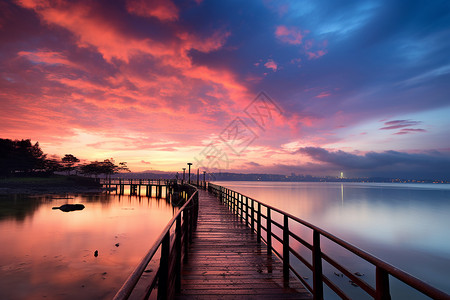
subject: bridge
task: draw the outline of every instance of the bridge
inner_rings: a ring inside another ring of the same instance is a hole
[[[183,198],[184,204],[169,222],[153,246],[116,294],[114,299],[287,299],[324,299],[324,285],[341,299],[352,299],[345,290],[322,272],[324,263],[336,269],[335,275],[347,278],[349,282],[370,297],[378,300],[391,299],[390,279],[395,278],[420,293],[433,299],[450,299],[450,295],[433,287],[323,230],[294,216],[229,189],[211,183],[199,182],[196,186],[178,181],[164,181],[166,193],[174,193]],[[326,241],[332,243],[372,265],[374,272],[373,276],[364,276],[341,264],[322,250],[321,245]],[[303,227],[310,232],[311,238],[298,236],[291,228]],[[150,264],[157,265],[156,271],[148,268]]]

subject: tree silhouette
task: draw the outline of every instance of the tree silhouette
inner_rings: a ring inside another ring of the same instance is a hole
[[[71,154],[65,154],[65,155],[61,160],[63,166],[63,170],[67,171],[67,173],[69,176],[71,171],[76,169],[77,168],[73,165],[81,161],[78,158]]]
[[[103,174],[107,177],[109,177],[113,174],[118,173],[122,171],[125,171],[130,172],[130,171],[127,166],[127,162],[122,162],[118,164],[120,165],[115,165],[112,159],[107,159],[102,162],[95,161],[88,164],[83,165],[79,167],[80,172],[83,174],[89,175],[93,175],[96,177]]]
[[[38,141],[33,145],[30,139],[24,140],[20,140],[0,139],[0,174],[8,176],[9,175],[16,175],[29,174],[38,171],[45,171],[46,156],[40,148]]]

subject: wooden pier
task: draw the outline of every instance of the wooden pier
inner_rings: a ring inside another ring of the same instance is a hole
[[[125,187],[127,187],[129,195],[136,195],[141,196],[141,194],[150,197],[162,198],[164,196],[173,193],[173,186],[178,182],[175,180],[165,180],[161,179],[159,180],[137,179],[104,179],[99,182],[103,185],[102,186],[110,190],[114,190],[116,194],[125,195]],[[145,187],[145,192],[141,189]]]
[[[181,276],[181,290],[175,299],[311,299],[312,297],[299,281],[291,275],[286,281],[283,277],[283,266],[281,261],[271,253],[263,243],[259,242],[252,230],[241,221],[224,206],[220,204],[219,199],[204,191],[199,191],[199,211],[197,228],[193,235],[192,242],[188,250],[189,254],[187,263],[183,265]]]

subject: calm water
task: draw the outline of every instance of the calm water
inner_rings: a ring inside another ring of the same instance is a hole
[[[0,201],[0,299],[111,299],[119,288],[156,240],[167,223],[172,217],[174,210],[167,200],[134,196],[123,196],[102,194],[86,196],[68,196],[66,200],[56,196],[39,196],[35,197],[13,196],[1,196]],[[66,203],[80,203],[85,205],[85,209],[80,211],[66,212],[51,209]],[[98,250],[98,257],[94,257],[94,250]]]
[[[217,183],[290,213],[314,224],[372,254],[450,294],[450,185],[426,184],[347,183],[293,183],[271,182],[217,182]],[[367,282],[374,282],[374,273],[372,268],[363,262],[330,244],[324,243],[322,248],[333,253],[332,257],[350,267],[353,271],[363,273]],[[357,299],[364,299],[364,294],[349,284],[348,280],[336,276],[332,268],[325,265],[325,272],[331,279]],[[395,299],[402,299],[406,296],[410,299],[423,299],[424,297],[399,283],[391,279],[392,294]],[[299,227],[298,232],[309,238],[310,233],[304,232]],[[298,269],[310,276],[299,264]],[[299,248],[302,253],[306,252]]]

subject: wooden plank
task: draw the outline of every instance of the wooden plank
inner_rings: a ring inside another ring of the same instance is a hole
[[[197,230],[193,234],[193,241],[189,248],[189,259],[182,269],[181,291],[175,299],[308,299],[312,298],[302,284],[291,275],[287,281],[283,276],[283,263],[271,253],[267,251],[267,247],[258,241],[255,234],[247,227],[242,219],[231,213],[231,208],[221,204],[218,199],[204,191],[200,191],[199,196],[200,203]]]

